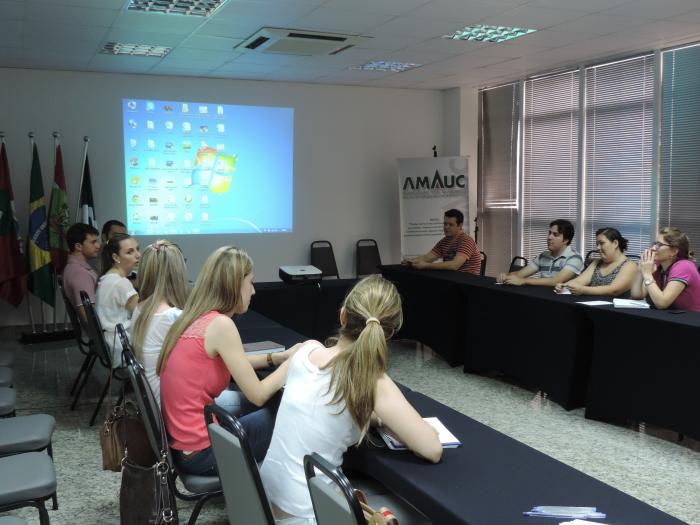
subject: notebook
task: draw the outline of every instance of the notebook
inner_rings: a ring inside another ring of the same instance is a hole
[[[285,350],[284,346],[278,343],[271,341],[261,341],[259,342],[255,342],[247,343],[243,344],[243,346],[245,353],[251,355],[272,353],[281,352]]]
[[[456,448],[463,445],[440,421],[437,417],[422,418],[438,432],[438,436],[443,447],[444,448]],[[407,450],[406,446],[388,429],[380,426],[376,429],[388,447],[392,450]]]

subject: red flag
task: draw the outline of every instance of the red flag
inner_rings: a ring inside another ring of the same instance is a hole
[[[21,303],[27,292],[27,281],[26,268],[22,251],[22,243],[15,211],[13,194],[10,177],[9,166],[4,141],[0,148],[0,297],[16,307]]]

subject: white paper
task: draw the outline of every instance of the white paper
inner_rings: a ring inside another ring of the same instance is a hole
[[[614,303],[613,302],[601,300],[592,300],[590,301],[577,301],[577,304],[581,304],[593,306],[611,305]]]
[[[624,299],[615,298],[613,301],[615,308],[632,308],[649,309],[650,305],[644,300],[640,300]]]

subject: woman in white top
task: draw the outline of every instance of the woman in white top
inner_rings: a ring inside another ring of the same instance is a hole
[[[178,246],[167,240],[158,240],[144,249],[139,266],[138,284],[140,301],[134,311],[131,322],[131,338],[136,358],[143,365],[146,377],[157,400],[160,404],[160,377],[155,373],[163,342],[170,327],[181,313],[188,296],[188,289],[185,260]]]
[[[401,299],[394,285],[377,274],[362,280],[348,293],[340,313],[341,332],[334,345],[328,348],[315,341],[305,342],[290,362],[283,398],[278,413],[271,444],[261,469],[261,477],[279,523],[314,524],[314,514],[303,469],[303,456],[316,451],[334,466],[339,466],[348,447],[361,441],[366,434],[372,419],[389,428],[416,454],[432,462],[438,462],[442,454],[442,448],[436,432],[427,424],[409,403],[395,384],[386,374],[388,359],[387,341],[400,326],[402,320]]]
[[[112,353],[114,366],[121,366],[121,344],[116,335],[116,325],[120,323],[129,328],[131,315],[138,302],[138,295],[131,282],[127,277],[139,263],[140,255],[138,243],[134,238],[125,234],[115,234],[104,247],[101,254],[101,267],[104,271],[98,281],[95,299],[96,308],[104,333],[105,340]]]

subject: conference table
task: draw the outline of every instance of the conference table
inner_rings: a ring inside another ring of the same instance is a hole
[[[339,327],[339,311],[345,296],[351,287],[356,283],[358,279],[324,279],[320,283],[311,285],[305,284],[288,284],[280,281],[255,283],[256,294],[252,298],[250,308],[259,313],[275,320],[282,325],[304,335],[308,339],[315,339],[323,341],[330,336],[336,334]]]
[[[603,522],[618,525],[678,525],[682,522],[634,498],[494,430],[420,393],[400,385],[405,395],[422,416],[436,416],[464,443],[461,448],[445,449],[441,463],[431,464],[405,451],[393,451],[366,444],[350,448],[346,454],[345,468],[363,473],[373,478],[415,506],[435,523],[481,525],[556,523],[562,520],[526,517],[521,513],[537,505],[561,505],[596,506],[609,517]],[[288,347],[306,338],[302,335],[253,310],[234,318],[244,342],[272,339]]]
[[[418,271],[395,265],[380,267],[385,277],[395,282],[404,300],[405,326],[400,334],[425,343],[453,365],[461,364],[466,372],[497,372],[535,391],[542,391],[566,409],[586,406],[586,417],[613,422],[648,422],[700,440],[700,413],[697,402],[700,397],[700,385],[695,376],[700,364],[700,353],[695,349],[700,337],[700,312],[673,313],[654,309],[629,309],[584,305],[581,301],[612,300],[608,297],[592,297],[556,294],[548,287],[498,285],[493,278],[446,271]]]

